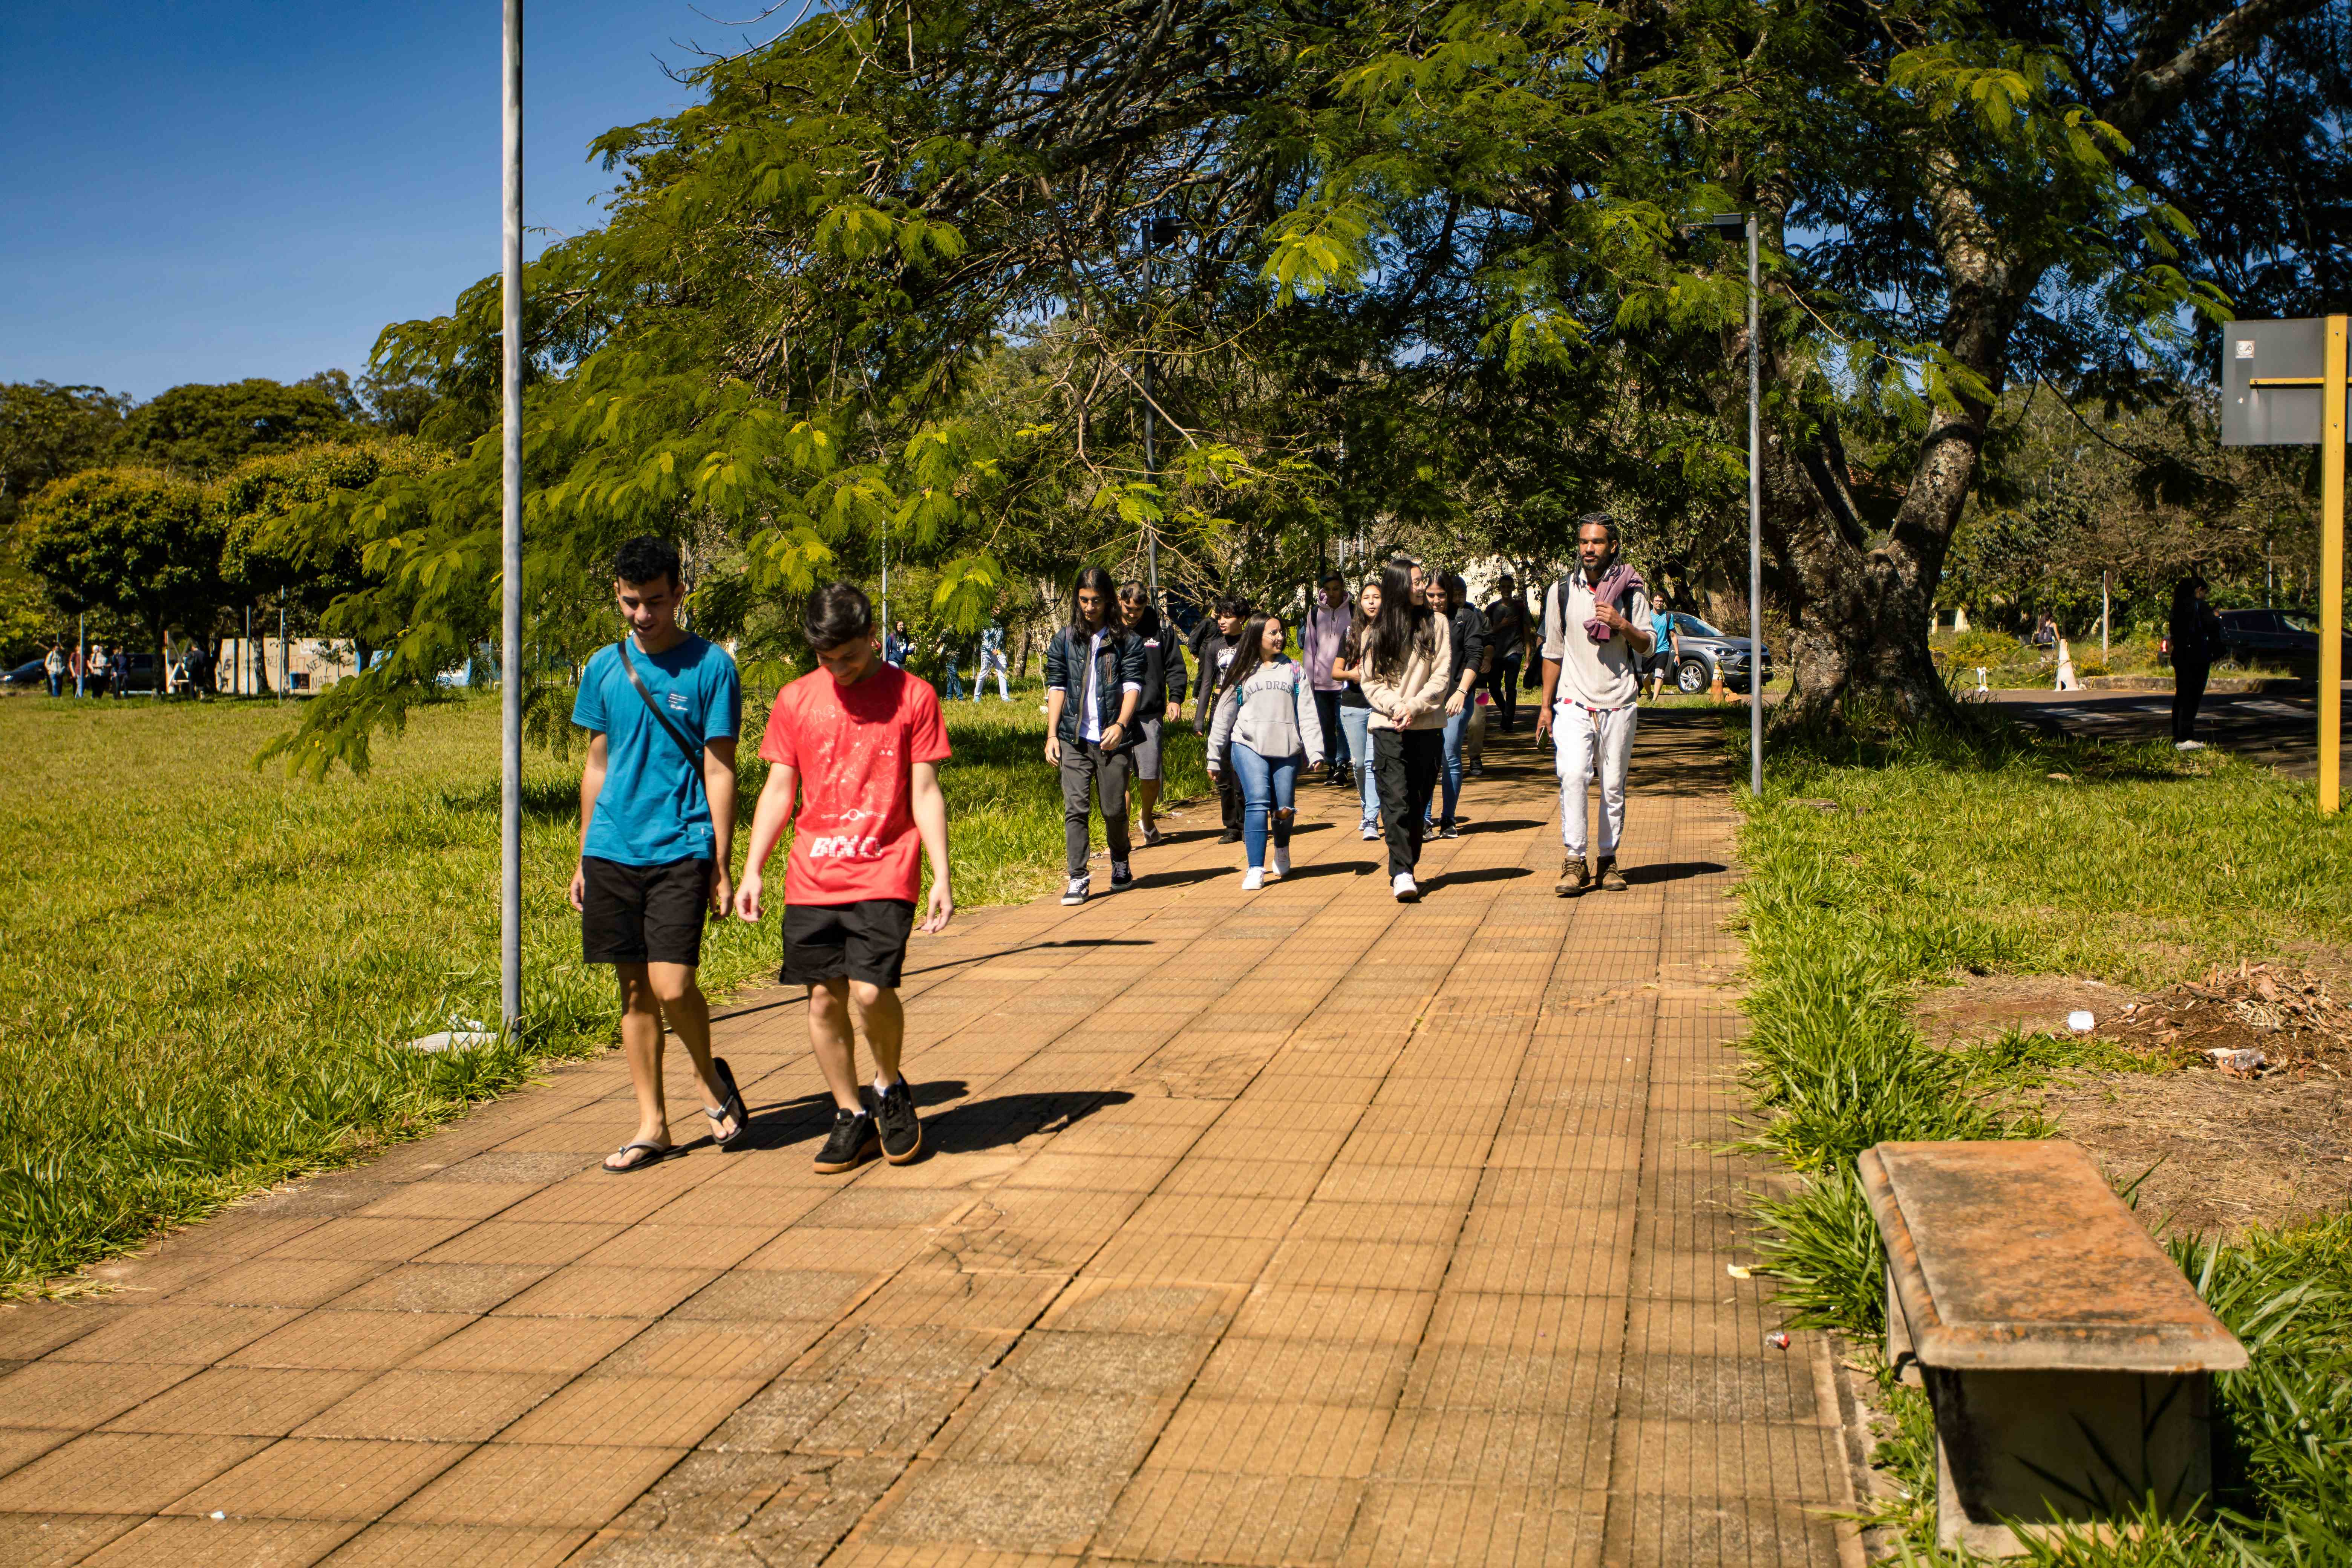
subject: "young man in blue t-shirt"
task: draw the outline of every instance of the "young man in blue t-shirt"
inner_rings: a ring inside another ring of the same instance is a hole
[[[705,910],[728,910],[740,697],[738,671],[728,652],[677,626],[682,591],[679,553],[667,542],[647,535],[624,543],[614,559],[614,596],[631,634],[591,658],[582,679],[572,721],[593,733],[581,786],[582,858],[571,883],[571,900],[583,918],[584,960],[615,967],[623,1007],[621,1031],[639,1110],[635,1132],[603,1163],[609,1173],[633,1173],[684,1152],[668,1139],[662,1076],[664,1015],[692,1057],[714,1142],[723,1148],[738,1144],[748,1131],[748,1115],[727,1063],[710,1054],[709,1006],[696,981]]]

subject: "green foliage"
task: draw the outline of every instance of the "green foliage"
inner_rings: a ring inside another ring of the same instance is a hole
[[[131,411],[124,430],[124,450],[142,461],[201,480],[224,474],[248,453],[259,447],[289,446],[341,433],[357,411],[346,382],[339,388],[330,379],[340,372],[289,385],[262,377],[219,384],[193,384],[173,387]]]
[[[26,499],[58,479],[106,461],[121,440],[124,416],[133,402],[129,396],[86,385],[65,386],[40,381],[0,384],[0,529],[9,528]]]
[[[315,616],[328,612],[339,599],[376,584],[362,564],[360,542],[332,526],[344,519],[329,510],[304,510],[341,492],[360,490],[385,475],[430,475],[455,460],[446,450],[407,437],[368,437],[258,453],[241,461],[231,473],[210,489],[205,500],[225,526],[223,574],[239,596],[291,595]],[[339,628],[366,643],[379,640],[362,624]]]
[[[133,618],[146,629],[151,645],[160,647],[168,626],[205,624],[226,595],[220,574],[223,532],[194,484],[151,470],[123,468],[86,470],[51,485],[37,497],[26,514],[25,563],[45,582],[54,601],[66,612],[110,611]]]

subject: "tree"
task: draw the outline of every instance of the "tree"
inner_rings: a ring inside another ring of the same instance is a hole
[[[47,486],[27,507],[25,521],[25,564],[45,582],[54,601],[68,614],[114,611],[140,623],[162,660],[171,626],[208,628],[226,593],[220,574],[223,532],[194,483],[149,469],[110,468],[86,470]]]
[[[60,385],[38,380],[32,383],[0,384],[0,530],[10,526],[24,500],[57,479],[108,460],[123,436],[124,416],[133,404],[130,396],[87,385]]]
[[[173,387],[131,411],[127,421],[126,449],[144,461],[202,480],[224,475],[247,454],[260,447],[291,446],[341,433],[350,423],[346,409],[353,406],[347,382],[339,388],[320,376],[290,386],[264,377],[221,384],[191,384]]]

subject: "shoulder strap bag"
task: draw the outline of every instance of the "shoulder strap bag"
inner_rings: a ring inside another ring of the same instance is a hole
[[[667,714],[635,668],[628,639],[625,637],[617,646],[621,666],[629,681],[650,712],[685,753],[699,778],[705,747],[692,741]]]

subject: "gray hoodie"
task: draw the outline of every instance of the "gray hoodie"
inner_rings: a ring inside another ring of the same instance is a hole
[[[1284,657],[1265,661],[1239,685],[1218,698],[1209,740],[1209,755],[1213,761],[1230,742],[1244,745],[1263,758],[1280,759],[1305,753],[1309,769],[1321,764],[1326,750],[1310,680],[1301,667]]]

